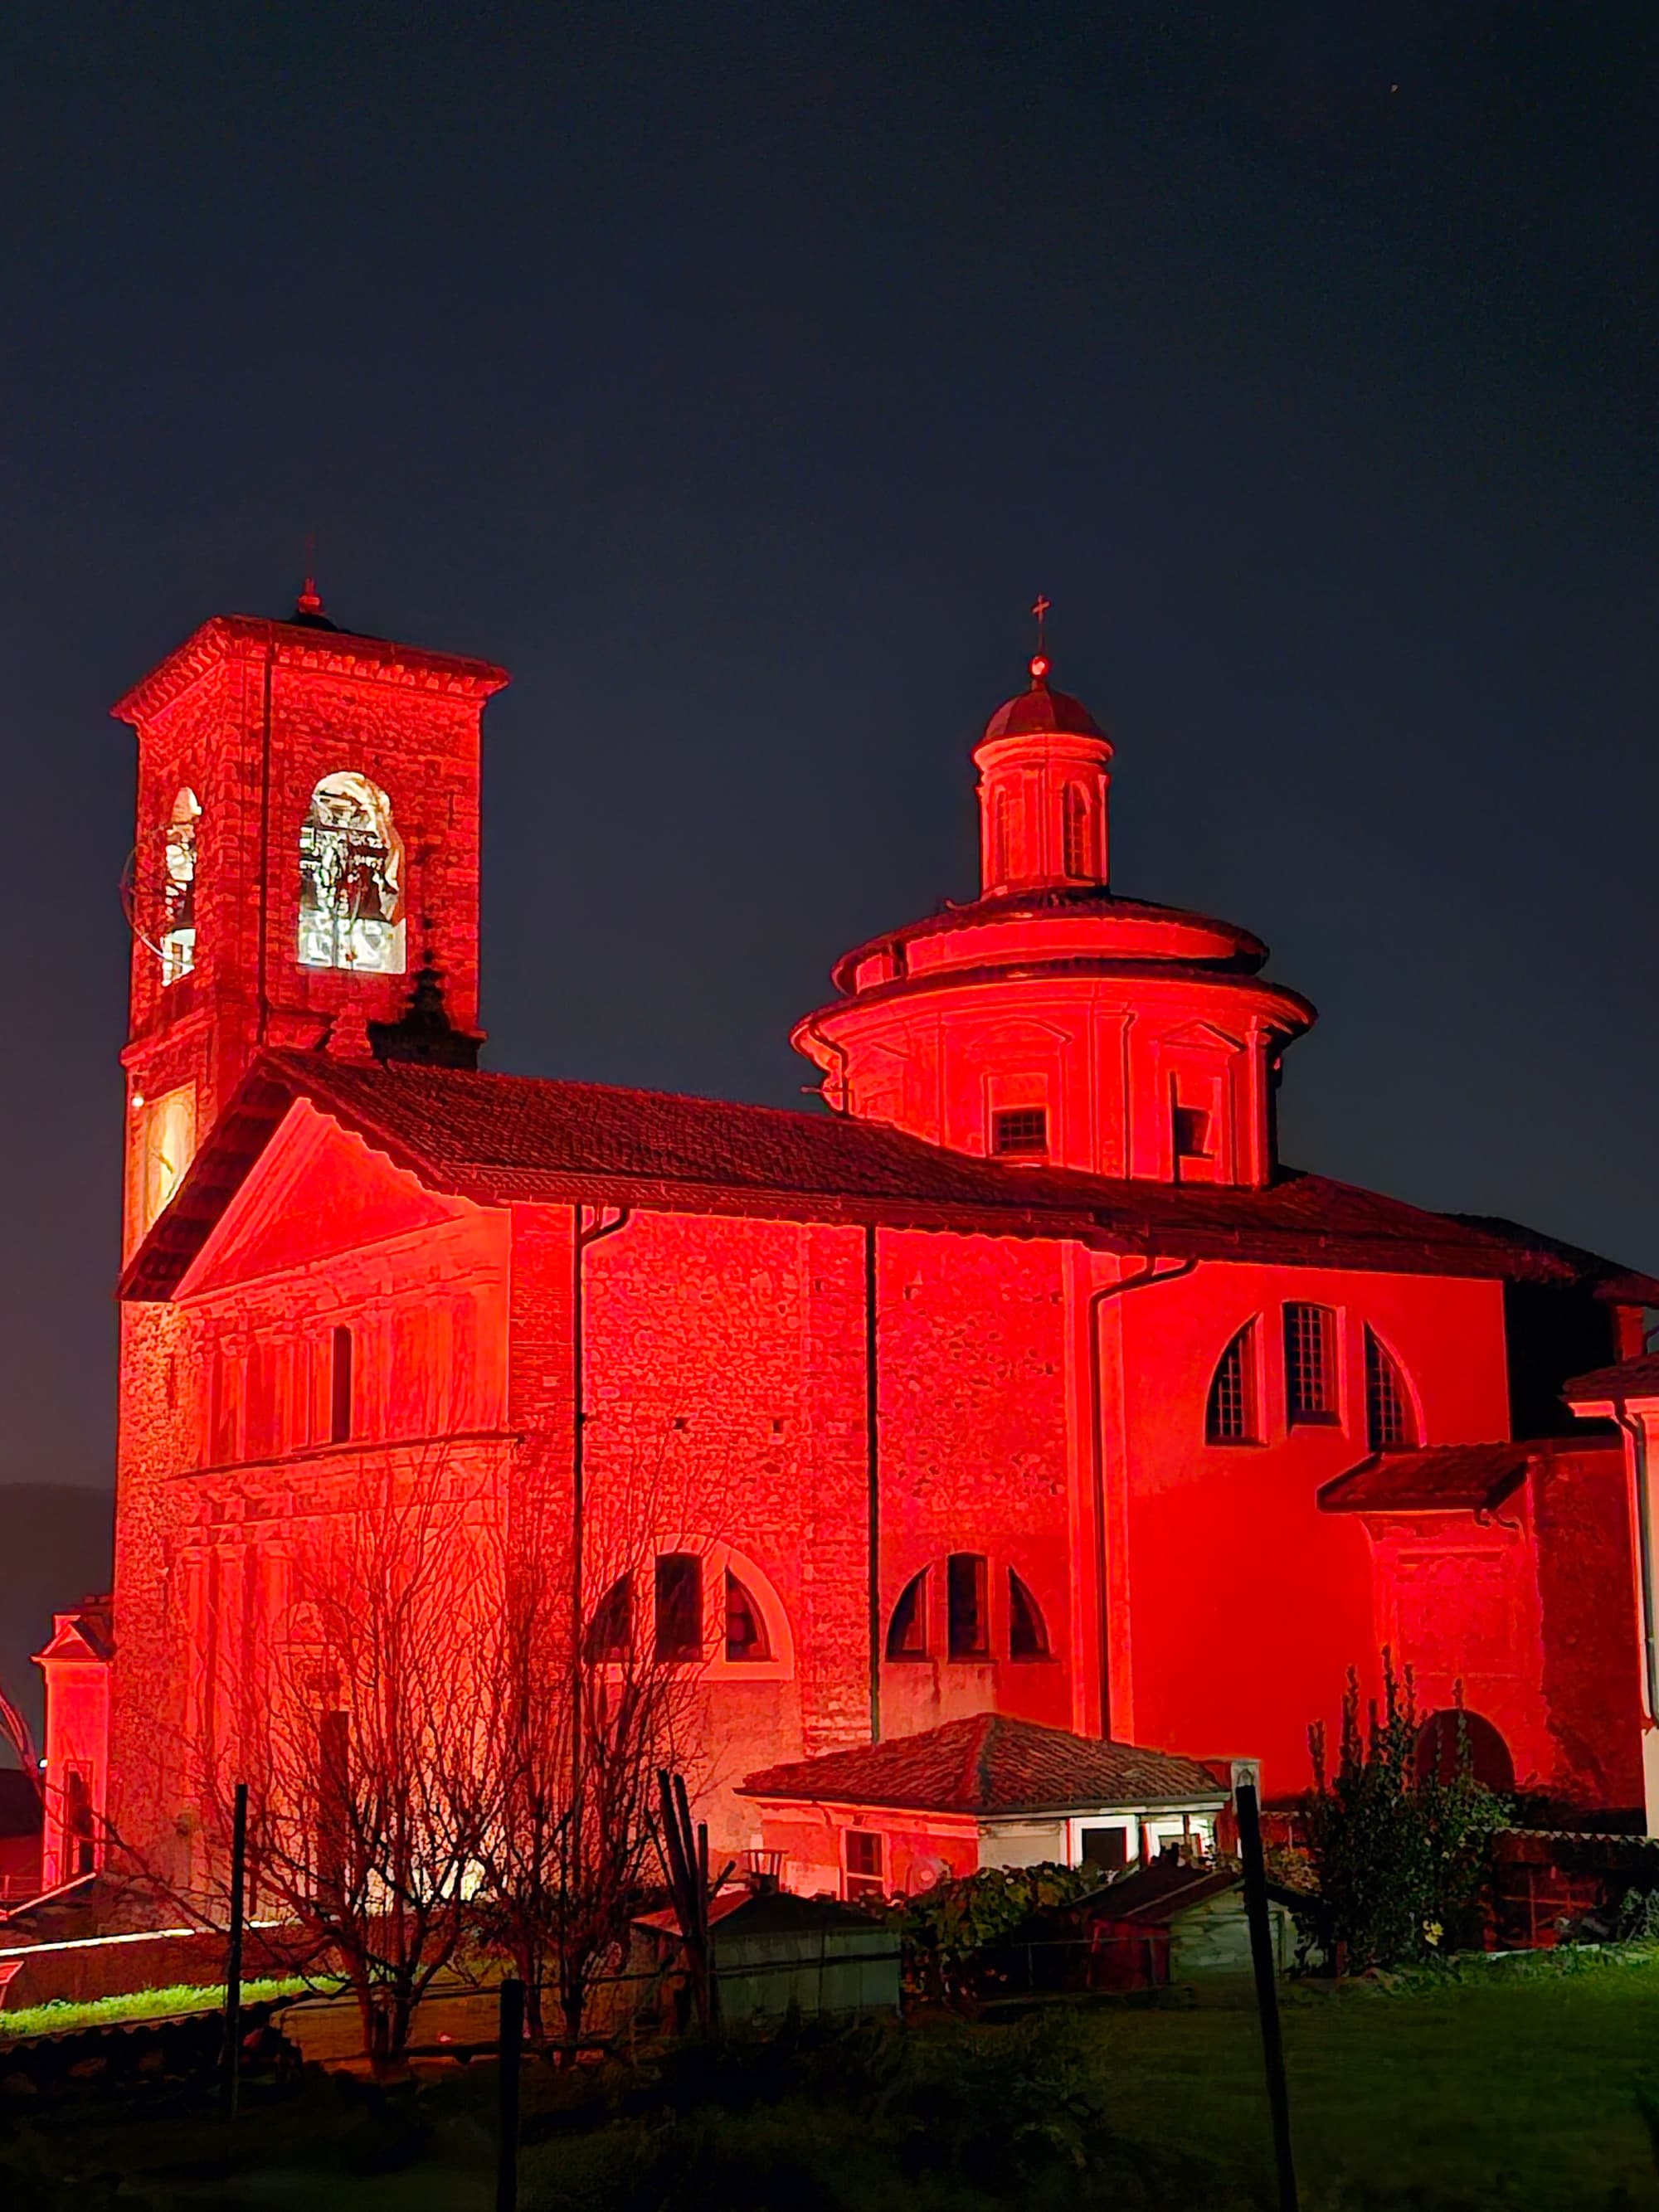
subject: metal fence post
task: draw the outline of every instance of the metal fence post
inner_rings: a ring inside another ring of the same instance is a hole
[[[501,1984],[499,2021],[499,2104],[496,2212],[516,2212],[520,2067],[525,2006],[525,1984],[515,1978],[508,1978]]]
[[[1277,1992],[1277,1969],[1269,1911],[1255,1772],[1252,1767],[1240,1771],[1235,1790],[1244,1889],[1274,2148],[1279,2212],[1297,2212],[1298,2201],[1292,2154],[1287,2087]]]
[[[227,1954],[222,2094],[226,2117],[234,2120],[239,2106],[241,2034],[240,2020],[245,1917],[244,1898],[246,1868],[248,1790],[246,1783],[237,1783],[234,1791],[231,1863],[229,1929]]]

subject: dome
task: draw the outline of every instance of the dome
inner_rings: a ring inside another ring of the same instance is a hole
[[[1084,704],[1071,696],[1050,689],[1047,680],[1048,662],[1040,654],[1032,659],[1030,688],[1000,706],[987,725],[981,743],[1009,737],[1064,733],[1105,740],[1105,734]]]

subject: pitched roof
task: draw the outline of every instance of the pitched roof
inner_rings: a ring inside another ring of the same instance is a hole
[[[1449,1217],[1527,1252],[1559,1260],[1571,1269],[1579,1286],[1591,1290],[1596,1297],[1610,1303],[1651,1305],[1659,1283],[1639,1270],[1631,1270],[1579,1246],[1504,1217],[1460,1212]]]
[[[1442,1446],[1373,1456],[1324,1486],[1317,1497],[1321,1510],[1327,1512],[1403,1513],[1428,1511],[1489,1511],[1495,1509],[1534,1466],[1559,1455],[1619,1449],[1615,1437],[1582,1437]]]
[[[1116,1805],[1224,1801],[1227,1790],[1201,1764],[1188,1758],[1075,1734],[1003,1715],[985,1712],[907,1736],[763,1769],[745,1778],[740,1795],[977,1815],[1029,1814]]]
[[[721,1891],[711,1899],[707,1912],[711,1930],[717,1928],[728,1937],[825,1933],[868,1933],[882,1926],[872,1914],[830,1896],[807,1897],[783,1890],[751,1891],[736,1886]],[[637,1917],[635,1923],[678,1938],[682,1932],[678,1906],[671,1905]]]
[[[260,1057],[126,1271],[123,1295],[145,1300],[168,1297],[295,1102],[304,1098],[433,1188],[483,1204],[584,1202],[1079,1239],[1117,1253],[1550,1281],[1576,1280],[1567,1262],[1357,1187],[1287,1169],[1264,1191],[1118,1180],[959,1155],[884,1127],[845,1117],[609,1086],[408,1064],[363,1064],[286,1050]]]
[[[1574,1377],[1564,1386],[1562,1395],[1571,1404],[1659,1395],[1659,1352],[1636,1358]]]

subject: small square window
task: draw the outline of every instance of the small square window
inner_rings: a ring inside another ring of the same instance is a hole
[[[993,1152],[998,1157],[1042,1157],[1048,1150],[1046,1108],[1000,1109],[993,1115]]]
[[[1206,1159],[1211,1157],[1209,1137],[1210,1115],[1202,1109],[1178,1105],[1173,1109],[1175,1147],[1177,1158]]]

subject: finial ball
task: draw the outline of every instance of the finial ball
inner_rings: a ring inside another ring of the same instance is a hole
[[[1039,653],[1032,657],[1029,664],[1030,672],[1034,685],[1041,685],[1046,681],[1051,664],[1047,656]]]

